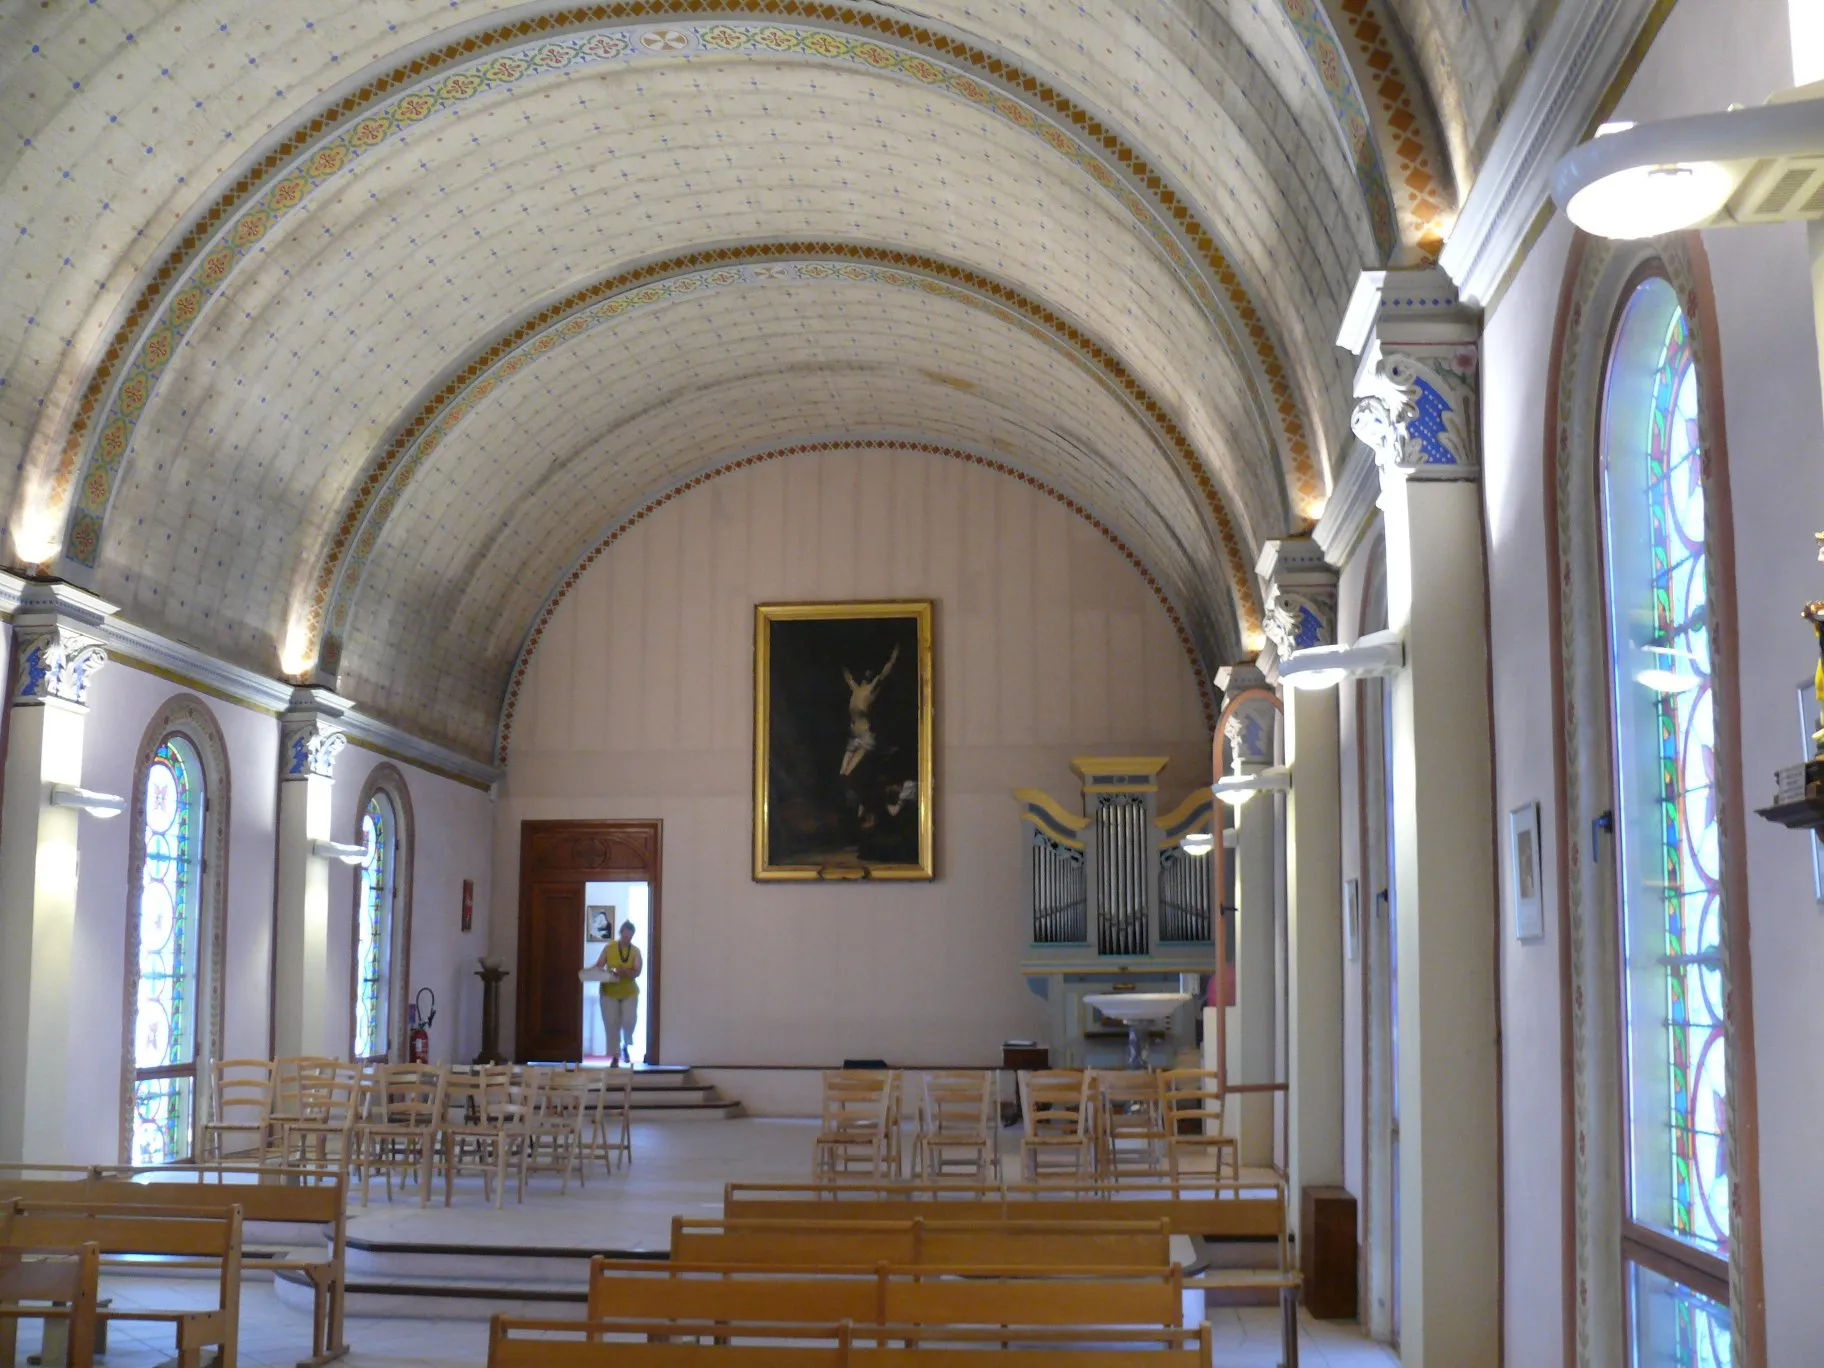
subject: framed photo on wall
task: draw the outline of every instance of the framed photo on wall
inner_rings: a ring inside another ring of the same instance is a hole
[[[753,876],[756,880],[930,879],[934,878],[932,602],[921,600],[841,603],[761,604],[755,610],[755,722]]]
[[[1539,824],[1539,804],[1529,801],[1511,810],[1508,815],[1509,879],[1516,939],[1523,942],[1543,939],[1545,933]]]

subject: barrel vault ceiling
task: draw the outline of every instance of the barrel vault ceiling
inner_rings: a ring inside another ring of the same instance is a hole
[[[265,673],[333,681],[368,711],[475,756],[495,755],[503,701],[545,603],[608,528],[737,460],[811,443],[858,442],[886,461],[901,440],[983,459],[1049,489],[1126,546],[1182,625],[1192,666],[1204,672],[1257,646],[1261,611],[1251,570],[1263,540],[1308,527],[1346,450],[1348,371],[1332,340],[1358,270],[1434,252],[1553,0],[848,0],[637,0],[581,6],[397,0],[102,0],[0,9],[0,282],[0,437],[11,444],[6,554],[14,565],[86,583],[138,624]]]

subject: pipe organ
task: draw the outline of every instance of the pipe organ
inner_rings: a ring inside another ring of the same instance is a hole
[[[1029,987],[1048,1003],[1049,1043],[1056,1066],[1116,1065],[1124,1052],[1125,1026],[1103,1020],[1082,998],[1112,991],[1190,991],[1195,999],[1168,1022],[1166,1052],[1194,1045],[1202,988],[1213,968],[1212,860],[1209,854],[1186,851],[1180,843],[1187,831],[1209,832],[1213,799],[1203,784],[1169,813],[1157,814],[1159,776],[1167,761],[1159,757],[1079,757],[1072,765],[1082,784],[1079,813],[1038,789],[1017,790],[1027,857],[1031,942],[1023,968]]]

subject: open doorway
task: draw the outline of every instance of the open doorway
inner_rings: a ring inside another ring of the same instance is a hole
[[[582,978],[624,921],[634,921],[642,963],[634,1059],[656,1064],[660,1059],[661,841],[661,823],[656,820],[567,820],[522,822],[514,1058],[520,1062],[582,1062],[587,1052],[601,1056],[605,1046],[597,983]],[[614,908],[611,930],[606,909]]]
[[[585,963],[592,965],[606,957],[610,966],[619,953],[613,949],[623,927],[632,926],[631,946],[638,952],[636,991],[628,997],[635,1017],[627,1053],[634,1065],[648,1063],[649,1005],[651,1001],[651,886],[644,881],[591,881],[585,885],[586,936]],[[583,1024],[583,1062],[603,1066],[615,1057],[617,1045],[614,1009],[604,1010],[607,984],[585,983],[581,987],[584,997]]]

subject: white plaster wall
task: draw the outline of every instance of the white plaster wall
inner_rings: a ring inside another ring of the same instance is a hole
[[[487,954],[494,805],[485,791],[396,760],[412,804],[412,922],[408,987],[411,994],[428,985],[435,993],[437,1016],[430,1033],[432,1063],[470,1062],[480,1050],[481,985],[475,975],[479,956]],[[348,1006],[352,992],[357,869],[334,861],[330,868],[330,998],[338,1013],[329,1038],[350,1050]],[[387,757],[351,744],[338,758],[332,804],[332,840],[359,841],[361,792],[369,776]],[[473,929],[468,935],[460,932],[462,880],[475,882]]]
[[[83,786],[130,797],[135,785],[134,768],[142,738],[154,715],[179,694],[195,694],[207,704],[221,729],[227,747],[229,815],[223,1057],[265,1056],[268,1049],[278,726],[274,717],[215,698],[116,661],[102,670],[92,683],[84,749]],[[73,1162],[116,1162],[122,1123],[119,1096],[123,1045],[126,927],[132,873],[129,869],[130,817],[80,819],[77,941],[80,960],[92,966],[92,992],[73,1004],[71,1047],[72,1069],[67,1127]],[[212,801],[220,801],[220,777],[210,775]]]
[[[1364,958],[1348,959],[1346,943],[1343,966],[1343,1142],[1344,1186],[1357,1198],[1358,1248],[1366,1241],[1364,1093],[1367,1067],[1363,1011]],[[1361,891],[1364,926],[1374,893],[1365,870],[1360,808],[1362,776],[1359,749],[1360,721],[1356,686],[1349,684],[1339,688],[1340,785],[1343,796],[1341,832],[1342,876],[1346,884],[1353,879]],[[1350,556],[1339,577],[1338,641],[1351,641],[1361,634],[1361,607],[1374,540],[1370,533]]]
[[[91,688],[83,771],[84,787],[130,795],[141,738],[154,715],[176,694],[197,693],[213,712],[226,741],[230,771],[223,1057],[268,1056],[279,731],[277,719],[116,661],[98,673]],[[479,1048],[479,997],[466,966],[486,942],[492,808],[484,791],[402,764],[418,818],[412,982],[433,985],[441,1011],[433,1037],[433,1058],[471,1058]],[[66,1127],[68,1152],[59,1158],[82,1162],[115,1162],[121,1127],[119,1092],[123,1042],[126,920],[129,903],[129,818],[101,820],[86,816],[81,820],[76,939],[85,990],[71,1004],[71,1070]],[[342,958],[332,965],[333,984],[346,982],[354,902],[352,874],[338,864],[332,874],[331,946]],[[339,761],[335,793],[336,833],[349,840],[358,789],[379,757],[351,745]],[[458,933],[461,878],[476,879],[475,932],[466,938]]]
[[[1485,327],[1483,358],[1487,383],[1483,406],[1485,527],[1489,574],[1492,724],[1496,751],[1495,814],[1499,876],[1503,1190],[1504,1200],[1505,1335],[1508,1361],[1535,1365],[1563,1360],[1566,1259],[1562,1126],[1565,1111],[1558,880],[1558,808],[1553,745],[1553,699],[1557,668],[1549,650],[1551,569],[1546,546],[1544,453],[1547,375],[1554,322],[1571,229],[1560,217],[1540,239]],[[1539,803],[1546,937],[1522,944],[1514,939],[1506,813],[1531,801]]]
[[[1800,757],[1795,690],[1816,664],[1816,646],[1796,611],[1821,588],[1813,540],[1824,504],[1824,432],[1803,230],[1782,227],[1708,231],[1705,237],[1717,300],[1733,504],[1743,717],[1740,764],[1749,807],[1769,798],[1773,770]],[[1547,619],[1542,460],[1544,381],[1569,229],[1560,218],[1545,233],[1488,322],[1484,350],[1484,416],[1498,823],[1517,802],[1539,799],[1547,870],[1559,862],[1549,736],[1551,671]],[[1818,1064],[1817,985],[1824,980],[1824,910],[1815,903],[1807,841],[1749,815],[1748,849],[1762,1188],[1760,1218],[1767,1291],[1767,1364],[1809,1363],[1824,1340],[1824,1300],[1816,1296],[1816,1228],[1824,1197],[1814,1138],[1824,1129],[1824,1072]],[[1512,941],[1503,848],[1502,1014],[1504,1091],[1506,1354],[1508,1362],[1562,1363],[1564,1174],[1558,1132],[1562,1108],[1557,883],[1547,874],[1546,941],[1521,947]],[[1613,117],[1641,120],[1758,103],[1793,80],[1784,0],[1684,0],[1670,14]]]
[[[1154,753],[1174,757],[1164,776],[1168,805],[1208,778],[1209,739],[1190,667],[1163,611],[1141,579],[1099,535],[1049,498],[1011,479],[941,457],[906,452],[793,457],[722,478],[637,524],[581,579],[549,627],[522,692],[495,838],[495,952],[515,958],[519,823],[530,818],[662,818],[664,872],[659,992],[664,1060],[705,1065],[826,1064],[847,1056],[880,1056],[901,1063],[989,1064],[1005,1037],[1037,1035],[1044,1018],[1018,972],[1029,931],[1023,880],[1024,840],[1011,790],[1031,784],[1075,803],[1072,755]],[[870,885],[755,884],[751,879],[752,639],[755,602],[887,598],[936,600],[937,881]]]

